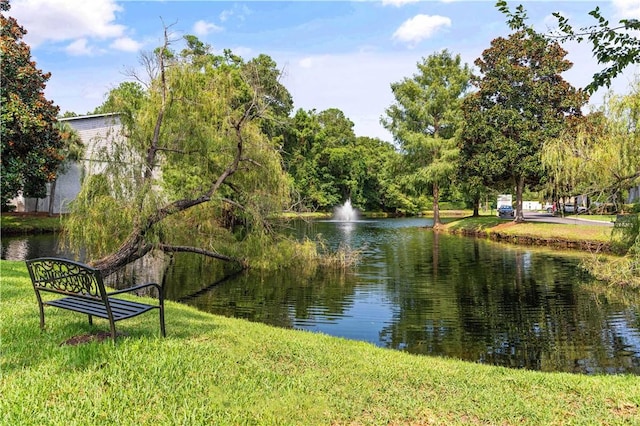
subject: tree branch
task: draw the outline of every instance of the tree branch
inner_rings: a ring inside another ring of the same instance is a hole
[[[254,160],[251,158],[245,157],[247,158],[242,158],[241,161],[246,162],[248,162],[258,167],[262,167],[262,165],[258,162]]]
[[[199,152],[199,151],[196,150],[188,151],[181,150],[168,148],[163,148],[159,147],[155,150],[158,151],[171,152],[181,154],[187,154],[185,155],[195,154]]]
[[[247,268],[248,266],[245,261],[227,256],[216,252],[211,251],[196,247],[186,246],[177,246],[164,244],[160,244],[157,248],[167,253],[185,252],[198,254],[228,262],[236,262],[243,266],[243,268]]]

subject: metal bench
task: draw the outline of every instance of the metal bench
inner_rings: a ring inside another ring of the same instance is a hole
[[[41,329],[45,327],[44,310],[45,305],[82,313],[88,315],[89,324],[93,324],[93,316],[109,320],[112,339],[116,342],[116,333],[115,322],[137,316],[153,309],[159,309],[161,336],[166,336],[164,317],[164,297],[162,287],[155,283],[144,284],[107,293],[103,281],[101,272],[84,264],[65,259],[49,257],[25,260],[39,304],[40,322]],[[117,298],[111,296],[143,289],[148,287],[155,287],[158,292],[158,305],[154,305]],[[44,300],[40,292],[46,292],[64,295],[65,297],[52,300]]]

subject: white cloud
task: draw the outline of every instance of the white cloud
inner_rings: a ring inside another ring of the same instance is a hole
[[[84,56],[91,55],[94,51],[88,46],[88,42],[86,38],[82,38],[77,40],[76,40],[67,46],[65,50],[69,55],[76,56]]]
[[[203,21],[205,20],[199,20],[194,24],[193,29],[194,33],[199,36],[205,36],[213,32],[219,32],[223,30],[223,28],[214,24],[214,23]]]
[[[414,45],[423,40],[432,36],[442,28],[451,26],[451,20],[447,17],[436,15],[429,15],[419,14],[406,21],[397,29],[393,35],[393,39],[409,43]]]
[[[241,6],[235,4],[232,9],[228,9],[221,12],[219,16],[220,22],[224,22],[228,20],[233,16],[239,21],[243,21],[246,19],[247,15],[251,15],[253,13],[251,9],[245,5]]]
[[[313,56],[309,56],[301,58],[297,61],[297,65],[302,68],[308,68],[306,69],[317,67],[323,67],[327,65],[327,62],[330,62],[334,60],[335,56],[331,55],[317,55]]]
[[[613,0],[612,2],[617,14],[622,18],[629,18],[640,19],[640,1],[636,0]]]
[[[231,49],[231,50],[234,54],[244,58],[249,58],[255,55],[255,50],[250,47],[244,46],[236,46],[232,48]]]
[[[237,9],[239,9],[239,19],[242,21],[244,21],[248,15],[250,15],[253,13],[251,9],[247,6],[245,5],[243,5]]]
[[[298,65],[303,68],[311,68],[313,65],[315,61],[314,62],[314,58],[310,57],[306,57],[300,60],[299,59]]]
[[[219,18],[221,22],[224,22],[228,20],[234,13],[232,10],[224,10],[224,11],[220,13]]]
[[[399,7],[403,6],[407,4],[414,3],[418,2],[420,0],[383,0],[382,3],[384,5],[390,5],[394,6]]]
[[[35,47],[45,42],[51,41],[55,42],[85,38],[97,38],[101,39],[121,37],[125,31],[125,27],[115,23],[116,13],[122,11],[122,7],[112,0],[12,0],[10,13],[28,32],[24,39],[30,46]],[[81,46],[83,42],[79,41],[76,46]]]
[[[111,48],[122,51],[129,52],[137,52],[143,47],[143,43],[138,42],[128,37],[122,37],[117,39],[112,43],[110,45]]]

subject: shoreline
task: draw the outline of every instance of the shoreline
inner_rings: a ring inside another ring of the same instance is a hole
[[[587,251],[592,253],[617,254],[614,250],[610,240],[612,227],[605,227],[600,224],[594,224],[595,221],[583,220],[575,224],[565,224],[531,221],[517,223],[500,219],[490,216],[483,216],[475,217],[469,216],[446,223],[435,229],[436,231],[479,238],[485,238],[495,241],[527,246],[536,246],[572,250]]]
[[[504,232],[480,230],[454,230],[445,227],[436,230],[446,232],[453,235],[459,235],[480,238],[489,238],[491,241],[509,243],[517,245],[531,246],[535,246],[573,250],[577,250],[610,254],[616,254],[613,250],[610,243],[606,242],[589,240],[576,240],[554,237],[547,237],[515,234]]]

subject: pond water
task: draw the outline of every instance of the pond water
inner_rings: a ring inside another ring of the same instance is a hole
[[[629,301],[628,295],[598,292],[599,285],[579,268],[580,252],[554,251],[496,243],[480,239],[439,234],[425,228],[430,220],[417,218],[362,220],[343,222],[328,221],[296,222],[289,231],[299,236],[321,237],[330,248],[347,245],[360,251],[361,261],[352,271],[327,273],[319,270],[264,273],[249,270],[224,279],[229,273],[217,262],[186,254],[176,255],[171,262],[162,262],[161,277],[168,298],[217,314],[369,342],[382,347],[425,355],[451,357],[480,363],[536,370],[595,374],[640,373],[640,317],[637,304]],[[38,236],[29,238],[2,238],[2,258],[18,259],[65,253],[56,252],[55,236]]]

